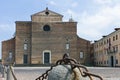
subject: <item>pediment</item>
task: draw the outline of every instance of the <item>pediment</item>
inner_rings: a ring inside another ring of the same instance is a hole
[[[34,14],[31,16],[41,16],[45,15],[54,16],[59,16],[63,17],[64,16],[60,14],[50,10],[49,11],[47,7],[46,10],[44,10],[40,12]]]
[[[61,14],[54,12],[55,11],[48,10],[48,8],[45,9],[47,10],[44,10],[40,12],[33,14],[31,17],[32,22],[61,22],[63,17]]]

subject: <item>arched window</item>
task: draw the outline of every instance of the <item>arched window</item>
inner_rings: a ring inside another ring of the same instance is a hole
[[[12,52],[10,50],[9,55],[9,59],[12,59]]]
[[[84,54],[81,50],[80,55],[80,59],[83,59],[84,55]]]
[[[70,46],[69,43],[66,43],[66,49],[68,50]]]
[[[27,43],[24,43],[24,50],[27,50],[28,46]]]

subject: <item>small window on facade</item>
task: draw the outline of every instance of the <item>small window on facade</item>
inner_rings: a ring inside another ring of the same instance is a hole
[[[111,38],[109,38],[109,44],[111,42]]]
[[[118,39],[118,35],[116,35],[116,41]]]
[[[107,38],[107,43],[109,43],[109,40]]]
[[[115,51],[116,52],[118,52],[118,46],[116,44]]]
[[[44,31],[50,31],[50,26],[49,25],[45,25],[43,28]]]
[[[109,63],[108,59],[107,61],[107,65]]]
[[[113,52],[115,52],[115,46],[111,47],[113,48]]]
[[[12,52],[10,50],[9,55],[9,59],[12,59]]]
[[[28,46],[27,43],[24,43],[24,50],[27,50]]]
[[[115,36],[113,36],[113,41],[115,41]]]
[[[104,44],[106,44],[106,41],[104,41]]]
[[[118,59],[116,59],[116,64],[118,64]]]
[[[69,43],[66,43],[66,49],[69,49],[69,45],[70,47]]]
[[[80,52],[80,58],[81,60],[84,56],[84,53],[82,52]]]
[[[106,61],[104,61],[104,64],[106,64]]]

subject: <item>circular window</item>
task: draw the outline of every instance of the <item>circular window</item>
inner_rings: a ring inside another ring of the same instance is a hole
[[[50,31],[50,26],[49,25],[45,25],[43,28],[44,31]]]

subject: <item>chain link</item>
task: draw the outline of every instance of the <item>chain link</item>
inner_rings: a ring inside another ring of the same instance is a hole
[[[75,74],[74,70],[72,69],[78,68],[83,78],[84,77],[88,77],[91,79],[89,80],[93,80],[92,76],[93,77],[95,77],[101,79],[99,80],[103,80],[104,79],[100,76],[95,74],[90,73],[86,67],[80,64],[74,59],[70,58],[67,54],[64,54],[63,59],[58,60],[55,65],[51,66],[49,70],[48,70],[40,76],[34,80],[47,80],[49,72],[53,69],[53,67],[57,66],[58,65],[70,65],[72,70],[74,73]],[[81,69],[82,69],[82,70],[81,71]],[[76,77],[76,76],[75,75],[75,77]]]

